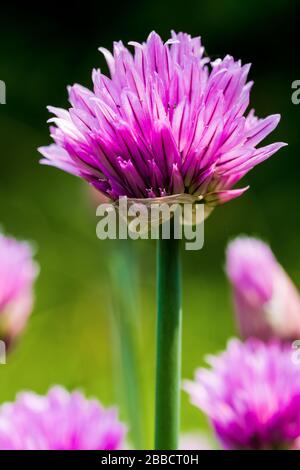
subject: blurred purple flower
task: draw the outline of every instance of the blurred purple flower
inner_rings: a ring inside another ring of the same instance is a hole
[[[79,392],[68,393],[63,387],[56,386],[51,388],[46,396],[40,396],[32,392],[24,392],[18,395],[15,402],[3,404],[0,408],[0,450],[116,450],[121,448],[126,428],[118,421],[116,409],[104,409],[97,400],[88,400]]]
[[[292,448],[300,434],[300,368],[291,359],[291,348],[281,343],[274,342],[267,344],[256,339],[250,339],[243,343],[233,338],[228,344],[227,350],[218,356],[209,356],[207,361],[213,369],[199,369],[196,373],[194,382],[189,381],[185,382],[185,389],[190,394],[191,402],[207,414],[211,421],[218,438],[225,449],[265,449]]]
[[[0,233],[0,338],[9,344],[15,340],[25,327],[29,316],[32,310],[33,300],[33,284],[38,272],[38,266],[33,260],[33,252],[29,243],[18,241],[13,238],[7,237]]]
[[[72,106],[67,110],[49,107],[56,117],[48,120],[56,125],[50,128],[54,144],[39,149],[43,156],[42,163],[52,165],[83,178],[105,195],[114,200],[121,196],[132,198],[153,198],[187,193],[193,201],[203,200],[212,206],[240,196],[247,188],[231,190],[233,186],[251,169],[272,155],[285,144],[275,143],[259,148],[255,148],[278,124],[280,115],[273,115],[263,119],[256,119],[253,109],[245,116],[252,82],[246,83],[250,65],[243,65],[230,56],[210,62],[204,55],[204,50],[199,37],[191,38],[188,34],[172,32],[172,38],[165,43],[152,31],[145,44],[129,43],[135,49],[133,54],[120,42],[114,43],[113,56],[108,50],[100,48],[106,59],[110,72],[110,79],[98,70],[93,71],[93,92],[77,84],[69,88],[69,99]]]
[[[284,340],[296,339],[300,337],[300,294],[286,273],[277,261],[268,245],[257,239],[248,237],[239,237],[231,242],[227,248],[226,271],[232,285],[236,315],[242,337],[247,338],[252,336],[267,340],[273,337]]]

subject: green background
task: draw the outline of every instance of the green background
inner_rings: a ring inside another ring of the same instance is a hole
[[[166,40],[171,29],[186,31],[194,35],[201,35],[208,55],[214,58],[228,54],[253,64],[249,77],[255,81],[251,102],[260,117],[281,112],[282,120],[278,128],[267,141],[287,141],[289,145],[246,177],[244,182],[252,186],[244,196],[216,210],[207,221],[205,228],[205,245],[201,252],[183,252],[183,333],[183,377],[191,378],[195,368],[203,363],[204,354],[221,350],[229,337],[236,334],[228,285],[224,273],[224,249],[229,239],[241,233],[255,235],[269,241],[278,258],[299,286],[300,282],[299,221],[299,162],[300,146],[299,129],[300,107],[291,103],[291,83],[300,77],[297,52],[299,15],[296,9],[297,2],[245,0],[163,1],[154,0],[150,2],[112,3],[110,7],[100,2],[49,4],[40,11],[26,2],[26,7],[1,6],[0,51],[0,79],[5,81],[7,88],[7,104],[0,106],[0,143],[1,161],[0,184],[0,224],[7,233],[34,241],[41,270],[36,286],[36,304],[26,332],[1,371],[0,401],[12,400],[18,391],[28,389],[43,393],[53,384],[60,383],[70,389],[80,387],[89,395],[95,395],[105,404],[120,404],[122,418],[127,420],[124,399],[129,392],[120,385],[120,369],[116,366],[117,344],[113,309],[118,302],[118,288],[112,288],[109,273],[112,269],[112,260],[130,246],[132,253],[120,281],[125,287],[132,267],[136,269],[136,283],[132,285],[132,294],[138,293],[135,313],[138,324],[138,354],[143,395],[141,411],[147,444],[151,446],[154,379],[155,291],[155,242],[141,241],[126,244],[110,241],[99,241],[95,236],[96,220],[95,211],[86,184],[67,174],[38,164],[39,156],[35,148],[50,142],[46,121],[49,117],[45,105],[67,106],[66,85],[76,82],[91,86],[90,72],[93,67],[105,67],[104,60],[97,50],[99,46],[110,47],[114,39],[143,41],[153,28]],[[204,417],[189,402],[183,393],[182,430],[204,430],[207,425]]]

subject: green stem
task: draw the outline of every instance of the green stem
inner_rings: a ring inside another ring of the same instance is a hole
[[[175,240],[171,235],[170,239],[160,239],[157,243],[157,278],[158,282],[157,291],[157,335],[156,392],[155,445],[155,450],[174,450],[178,448],[178,441],[180,406],[181,353],[181,275],[180,252],[180,240]]]

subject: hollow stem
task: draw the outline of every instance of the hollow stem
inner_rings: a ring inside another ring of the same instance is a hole
[[[171,236],[171,239],[158,239],[157,244],[157,315],[156,360],[156,382],[155,427],[155,450],[174,450],[178,448],[178,441],[180,409],[181,351],[181,274],[180,251],[180,241]]]

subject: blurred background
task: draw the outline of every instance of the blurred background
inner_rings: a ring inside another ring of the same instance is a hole
[[[87,394],[97,396],[105,405],[118,404],[123,420],[128,420],[127,405],[130,385],[120,381],[123,372],[117,352],[122,351],[122,339],[116,329],[119,308],[124,310],[124,296],[126,292],[135,306],[134,319],[138,324],[134,340],[137,351],[139,380],[142,398],[137,408],[141,411],[144,445],[152,445],[154,386],[155,290],[155,243],[151,241],[119,242],[97,240],[95,232],[97,220],[87,184],[58,170],[39,165],[38,146],[49,143],[47,104],[67,108],[66,85],[77,82],[90,87],[92,67],[106,69],[104,59],[96,49],[100,46],[111,48],[113,40],[143,41],[153,28],[167,41],[171,29],[201,36],[208,55],[213,58],[222,57],[227,53],[253,64],[249,78],[255,80],[251,103],[260,117],[281,112],[282,122],[268,141],[286,141],[290,145],[244,178],[252,188],[241,198],[215,210],[206,223],[204,250],[183,252],[184,313],[183,318],[183,377],[190,378],[195,368],[203,363],[203,355],[223,349],[228,338],[236,334],[234,324],[229,290],[224,273],[224,249],[229,239],[241,233],[259,236],[270,243],[276,255],[300,288],[300,264],[299,233],[300,107],[291,103],[292,81],[300,79],[298,42],[299,38],[299,13],[296,1],[227,0],[167,1],[153,0],[149,2],[98,2],[47,3],[41,11],[26,1],[26,7],[1,6],[0,53],[0,79],[6,82],[8,104],[0,106],[0,145],[1,161],[0,184],[0,225],[8,234],[34,241],[41,270],[36,286],[36,304],[26,332],[4,366],[0,366],[0,401],[11,400],[19,390],[28,389],[43,393],[54,383],[64,384],[68,389],[82,388]],[[188,404],[188,398],[183,394],[182,417],[182,431],[207,430],[208,426],[198,410]]]

